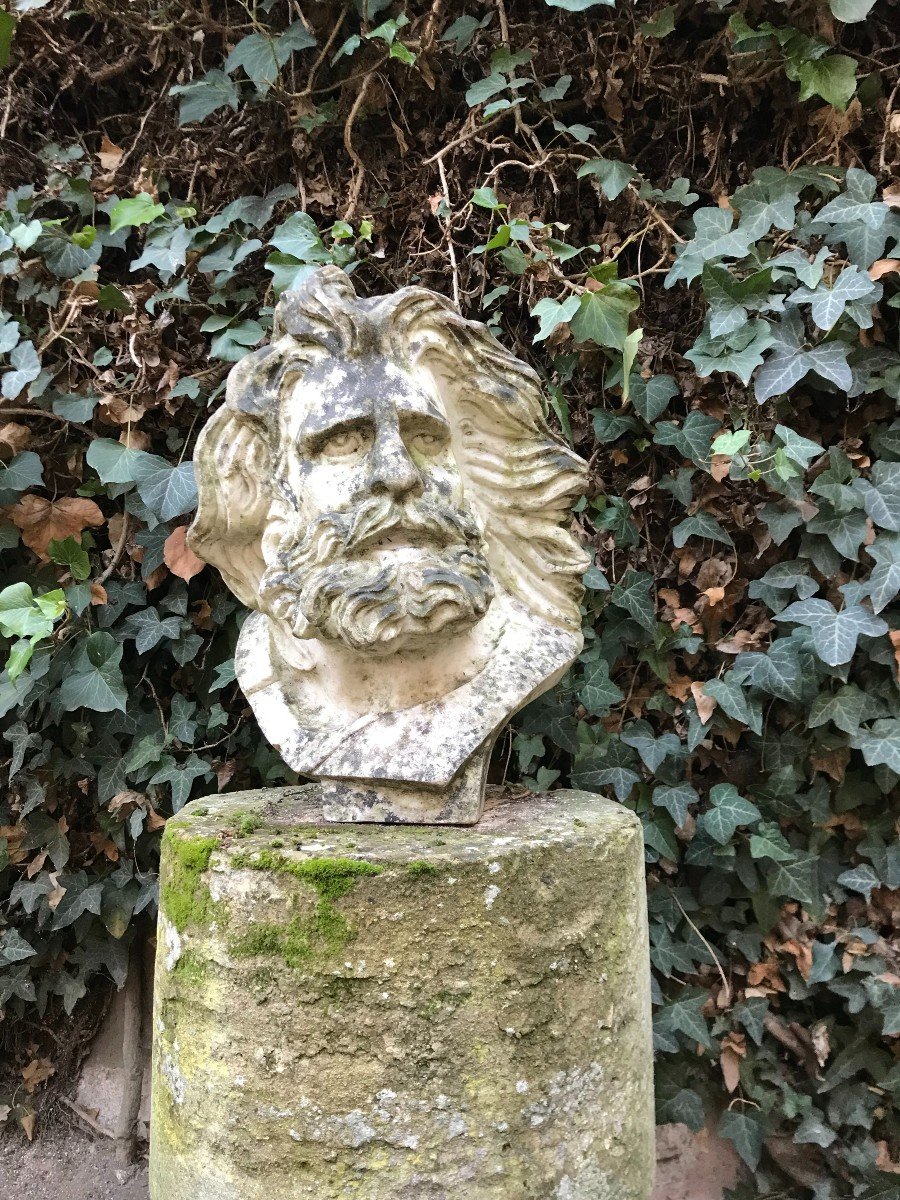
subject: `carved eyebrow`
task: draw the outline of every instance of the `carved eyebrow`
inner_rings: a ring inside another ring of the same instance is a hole
[[[373,432],[373,421],[370,415],[362,413],[356,416],[345,417],[311,430],[301,429],[300,440],[306,452],[314,455],[332,438],[348,432],[359,431]]]
[[[402,431],[424,432],[437,434],[443,436],[449,436],[451,431],[449,422],[440,414],[423,412],[416,410],[400,410],[399,415],[399,422]]]

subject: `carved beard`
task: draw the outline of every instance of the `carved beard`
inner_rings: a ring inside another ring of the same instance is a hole
[[[345,511],[329,513],[287,539],[262,577],[259,594],[263,607],[274,620],[288,623],[295,636],[340,640],[352,648],[388,653],[438,633],[456,633],[472,626],[485,614],[495,591],[479,530],[469,511],[427,497],[398,503],[390,497],[373,497]],[[399,537],[393,548],[377,546],[395,532]]]

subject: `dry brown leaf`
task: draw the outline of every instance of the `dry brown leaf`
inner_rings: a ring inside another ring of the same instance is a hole
[[[890,630],[889,635],[893,647],[897,673],[898,682],[900,682],[900,630]]]
[[[20,1124],[30,1143],[34,1136],[36,1120],[36,1113],[32,1111],[24,1115],[20,1119]]]
[[[700,719],[704,724],[709,721],[717,705],[717,703],[715,699],[705,694],[703,690],[703,683],[695,681],[691,683],[690,690],[695,702]]]
[[[830,749],[822,747],[811,753],[809,759],[812,766],[828,775],[837,782],[842,782],[850,756],[850,748],[846,746],[840,746]]]
[[[97,582],[90,583],[91,603],[94,607],[108,604],[108,594],[103,585]]]
[[[151,807],[145,825],[147,832],[154,832],[164,828],[168,820]]]
[[[108,803],[109,812],[117,813],[124,809],[123,817],[136,808],[145,809],[148,805],[146,794],[133,790],[125,790],[114,795]]]
[[[232,778],[237,768],[237,761],[233,759],[229,759],[219,766],[216,771],[218,790],[221,791],[224,787]]]
[[[13,422],[9,422],[0,427],[0,459],[5,460],[10,458],[28,446],[31,436],[31,432],[26,426]]]
[[[206,563],[195,555],[186,544],[187,526],[178,526],[164,542],[164,560],[166,565],[175,575],[187,582],[206,567]]]
[[[34,857],[28,864],[26,871],[27,878],[32,878],[42,870],[48,856],[48,852],[44,849]]]
[[[39,1084],[44,1082],[56,1072],[56,1067],[49,1058],[33,1059],[22,1072],[22,1076],[26,1090],[32,1094]]]
[[[725,596],[725,588],[720,586],[715,586],[704,590],[701,595],[706,596],[710,606],[714,606],[722,602]]]
[[[689,677],[675,674],[672,674],[669,679],[665,687],[666,692],[678,700],[684,702],[687,698],[692,686],[692,682]]]
[[[880,259],[872,264],[868,271],[869,276],[873,281],[877,281],[887,274],[900,272],[900,260],[894,259]]]
[[[85,528],[102,526],[106,519],[97,504],[88,499],[71,497],[53,501],[34,495],[26,495],[14,506],[7,510],[8,518],[20,529],[23,542],[43,560],[47,562],[47,547],[50,540],[62,540],[70,536],[78,539]]]
[[[104,171],[114,171],[118,166],[124,154],[124,150],[113,142],[104,134],[99,152],[97,156],[101,166]]]
[[[878,1170],[888,1173],[900,1174],[900,1161],[895,1161],[890,1158],[890,1149],[886,1141],[880,1141],[876,1143],[878,1153],[875,1164]]]

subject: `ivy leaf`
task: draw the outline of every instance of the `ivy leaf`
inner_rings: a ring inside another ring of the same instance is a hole
[[[40,457],[32,451],[22,451],[14,456],[8,463],[0,465],[0,498],[6,492],[14,496],[32,487],[43,486],[43,467]]]
[[[865,19],[874,5],[875,0],[829,0],[829,6],[834,16],[839,20],[845,23],[856,23]]]
[[[713,337],[706,330],[697,338],[691,350],[685,351],[685,357],[694,363],[698,375],[705,378],[715,372],[736,374],[746,386],[755,369],[763,363],[763,353],[773,342],[768,322],[758,319],[744,322],[735,330],[721,337]]]
[[[629,388],[631,401],[635,409],[648,424],[653,423],[665,410],[673,398],[680,393],[674,378],[666,374],[655,376],[647,380],[636,374],[632,374]]]
[[[137,227],[149,224],[164,214],[165,210],[164,206],[154,201],[152,197],[146,192],[141,192],[136,197],[119,201],[110,209],[110,231],[115,232],[124,227]]]
[[[201,121],[220,108],[227,106],[237,112],[239,100],[239,92],[237,86],[224,71],[216,69],[208,72],[203,78],[186,84],[171,86],[169,94],[181,96],[178,126]]]
[[[711,1043],[707,1021],[701,1010],[708,999],[708,995],[705,991],[695,988],[687,988],[680,996],[665,1007],[661,1014],[670,1026],[690,1039],[690,1041],[708,1047]]]
[[[572,295],[562,302],[549,298],[541,299],[531,310],[531,315],[538,318],[540,322],[540,328],[533,340],[537,343],[546,339],[559,325],[570,322],[580,306],[580,296]]]
[[[549,6],[563,9],[570,12],[581,12],[600,5],[610,6],[611,7],[615,5],[615,0],[545,0]]]
[[[669,786],[658,786],[653,789],[652,796],[652,803],[656,806],[665,808],[669,813],[676,826],[680,828],[684,826],[688,813],[690,805],[698,803],[700,798],[695,788],[687,783]]]
[[[765,1128],[758,1115],[758,1110],[742,1109],[726,1109],[719,1122],[718,1131],[720,1135],[732,1141],[741,1158],[751,1170],[755,1171],[759,1164],[765,1133]]]
[[[820,210],[816,216],[816,223],[826,222],[831,224],[854,223],[861,223],[873,229],[878,229],[885,223],[889,209],[883,202],[873,202],[877,184],[875,177],[868,172],[857,168],[851,168],[847,171],[844,191],[833,199]]]
[[[94,440],[88,448],[86,459],[88,463],[97,473],[103,484],[123,484],[134,483],[146,459],[155,459],[144,451],[133,449],[111,439],[98,438]]]
[[[706,262],[722,258],[742,259],[748,255],[753,238],[750,233],[735,226],[735,213],[717,207],[697,210],[694,214],[695,233],[691,240],[678,247],[676,262],[666,276],[665,286],[670,287],[680,279],[690,282],[700,274]]]
[[[832,54],[819,59],[808,59],[799,63],[797,69],[797,75],[800,85],[799,100],[804,101],[815,95],[820,96],[826,103],[843,112],[856,92],[856,61],[851,57],[840,54]]]
[[[672,529],[672,541],[677,548],[683,547],[690,537],[697,537],[720,542],[733,547],[733,542],[730,536],[711,514],[700,511],[682,521]]]
[[[640,776],[635,769],[636,761],[633,752],[617,739],[612,739],[607,746],[592,746],[577,755],[572,773],[572,781],[574,786],[593,791],[602,791],[607,786],[611,786],[620,801],[625,801],[636,783],[640,782]]]
[[[174,467],[164,460],[152,455],[146,455],[136,463],[135,477],[141,498],[150,510],[162,521],[167,522],[196,508],[198,500],[193,461],[184,462]]]
[[[65,711],[71,711],[83,707],[98,712],[125,711],[127,695],[120,667],[123,648],[108,632],[94,632],[78,644],[69,672],[60,687],[60,699]]]
[[[630,164],[617,160],[600,157],[582,164],[577,173],[577,178],[581,179],[587,176],[597,177],[602,193],[610,200],[616,199],[632,180],[639,177],[638,171]]]
[[[735,678],[732,671],[719,679],[707,680],[703,686],[704,694],[715,700],[727,715],[745,725],[758,735],[762,733],[761,715],[742,687],[740,682]]]
[[[578,692],[579,698],[585,709],[593,716],[605,716],[612,706],[624,699],[624,694],[610,678],[608,662],[602,660],[586,664],[582,683]]]
[[[885,765],[897,774],[900,774],[900,718],[876,720],[870,728],[858,732],[851,740],[851,746],[862,751],[864,759],[869,766]]]
[[[0,967],[6,967],[13,963],[25,960],[37,954],[36,949],[22,937],[16,928],[6,928],[0,938]]]
[[[635,290],[625,283],[613,281],[596,291],[585,292],[581,297],[578,309],[570,320],[570,326],[574,338],[580,342],[593,342],[602,347],[623,351],[629,331],[629,316],[639,305],[639,297]]]
[[[225,72],[230,75],[241,67],[260,95],[265,95],[271,87],[279,78],[280,68],[290,55],[290,49],[286,46],[282,47],[280,38],[276,39],[262,33],[252,33],[241,39],[229,53],[224,65]],[[316,44],[313,38],[311,44]]]
[[[135,647],[138,653],[142,654],[152,649],[165,639],[177,639],[181,632],[181,618],[177,616],[169,616],[161,619],[157,608],[149,607],[129,615],[125,622],[124,627],[127,636],[135,639]]]
[[[181,767],[173,760],[153,775],[149,782],[153,784],[168,782],[171,790],[173,812],[178,812],[188,801],[194,780],[201,777],[208,778],[213,774],[210,764],[192,753]]]
[[[752,802],[741,796],[731,783],[716,784],[710,791],[711,808],[699,816],[697,826],[722,846],[730,841],[738,827],[755,824],[761,817],[760,811]]]
[[[814,598],[795,602],[774,618],[778,621],[786,621],[801,624],[810,628],[814,647],[820,658],[830,666],[838,666],[850,661],[854,654],[859,636],[875,637],[888,632],[887,623],[860,605],[850,605],[838,612],[827,600]]]
[[[721,423],[718,419],[696,409],[688,414],[680,427],[672,422],[660,422],[656,427],[654,442],[659,445],[675,447],[684,457],[700,465],[708,462],[710,449],[714,434],[720,429]]]
[[[875,714],[871,711],[871,698],[854,684],[843,685],[835,694],[823,693],[816,697],[809,714],[807,722],[810,728],[816,728],[829,721],[842,731],[851,735],[857,733],[862,721]]]
[[[760,822],[756,832],[749,837],[749,848],[751,856],[754,860],[769,858],[775,861],[792,861],[794,857],[794,852],[782,834],[776,822]]]
[[[775,897],[786,896],[804,903],[815,904],[820,898],[818,879],[819,856],[815,854],[798,852],[792,862],[778,862],[767,876],[768,889]]]
[[[644,629],[652,633],[656,627],[655,604],[652,594],[653,578],[648,572],[639,572],[629,568],[625,573],[621,581],[613,587],[610,598],[611,604],[624,610]]]
[[[619,735],[622,742],[636,750],[647,769],[654,773],[669,755],[679,755],[682,751],[682,743],[676,734],[669,732],[657,737],[651,725],[646,721],[638,720],[626,727]]]
[[[34,345],[29,339],[18,343],[9,354],[11,369],[5,372],[0,383],[0,393],[6,399],[16,399],[41,373],[41,363]]]
[[[819,329],[830,331],[846,310],[847,305],[853,301],[865,299],[873,305],[882,295],[882,286],[872,281],[867,274],[855,266],[848,266],[838,274],[830,287],[823,282],[814,289],[799,288],[787,297],[787,304],[810,304],[811,317]]]
[[[809,520],[806,527],[809,533],[824,534],[842,556],[853,561],[857,560],[859,547],[864,543],[868,530],[865,512],[857,510],[844,513],[837,513],[828,505],[824,505],[818,515]]]
[[[880,886],[880,879],[869,864],[861,864],[841,873],[837,878],[837,883],[846,889],[858,892],[864,896],[868,904],[871,900],[871,894],[874,888]]]

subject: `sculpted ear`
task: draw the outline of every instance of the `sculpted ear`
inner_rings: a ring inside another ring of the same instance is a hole
[[[194,455],[199,499],[197,514],[187,534],[188,545],[203,560],[217,567],[231,591],[248,607],[257,608],[259,583],[265,568],[261,547],[262,534],[272,499],[273,456],[262,422],[225,404],[212,416],[199,437]]]

